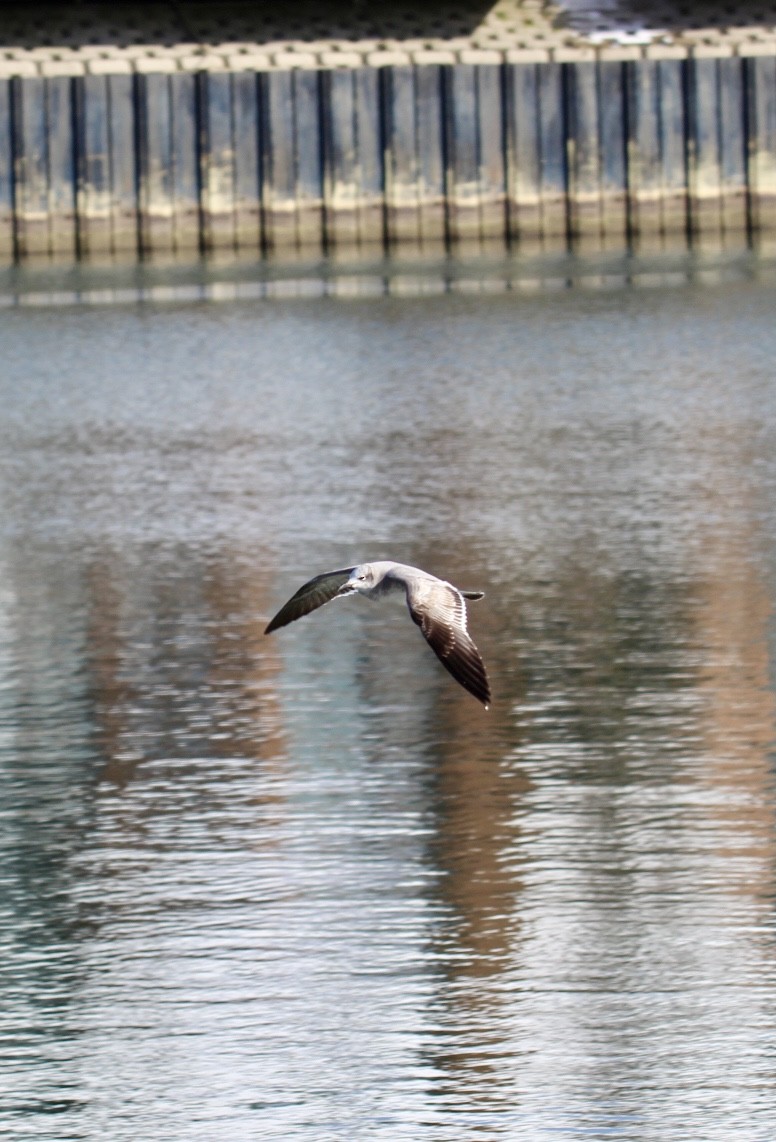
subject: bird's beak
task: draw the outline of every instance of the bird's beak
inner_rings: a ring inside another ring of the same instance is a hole
[[[340,587],[337,593],[338,596],[344,596],[354,592],[356,589],[355,585],[352,580],[348,580]]]

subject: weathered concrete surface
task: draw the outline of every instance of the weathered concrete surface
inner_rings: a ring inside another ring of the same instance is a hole
[[[56,76],[244,70],[332,69],[434,64],[565,61],[568,51],[593,50],[598,58],[661,58],[666,49],[684,57],[717,58],[776,54],[776,3],[718,0],[682,5],[663,0],[388,0],[348,3],[337,0],[267,0],[238,3],[114,4],[86,1],[68,4],[0,3],[0,76]]]
[[[597,13],[587,0],[521,0],[340,4],[320,2],[282,6],[268,3],[144,5],[74,4],[51,6],[0,4],[0,259],[237,250],[278,257],[368,254],[378,251],[486,250],[499,243],[521,250],[660,248],[684,242],[715,247],[776,240],[776,6],[692,5],[695,16],[678,16],[658,0],[599,0]]]

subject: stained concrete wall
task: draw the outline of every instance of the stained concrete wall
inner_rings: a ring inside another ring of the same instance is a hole
[[[648,52],[628,47],[557,49],[551,58],[529,50],[497,63],[486,53],[455,63],[377,61],[370,67],[183,70],[174,64],[139,70],[0,76],[0,259],[234,250],[286,257],[403,250],[488,249],[505,243],[520,250],[657,246],[683,241],[720,244],[776,236],[776,54],[722,54],[655,46]]]

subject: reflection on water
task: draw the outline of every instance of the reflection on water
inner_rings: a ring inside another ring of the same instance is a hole
[[[0,1122],[12,1137],[103,1139],[488,1139],[601,1138],[767,1142],[776,1111],[772,1048],[776,1023],[773,784],[776,425],[774,292],[742,281],[709,289],[304,301],[54,311],[25,306],[4,315],[0,467]],[[470,616],[494,683],[494,707],[487,713],[443,672],[395,601],[334,605],[266,640],[264,623],[301,580],[319,570],[391,555],[488,593]]]
[[[774,253],[763,239],[756,250],[750,249],[743,234],[729,235],[724,247],[713,241],[689,249],[683,235],[677,244],[660,240],[653,247],[642,242],[630,253],[593,249],[581,254],[568,252],[564,238],[558,251],[508,253],[500,242],[464,256],[421,257],[404,250],[401,256],[386,258],[338,252],[322,260],[262,260],[224,252],[195,260],[163,254],[143,261],[107,255],[74,263],[57,259],[28,259],[23,266],[0,266],[0,308],[58,308],[76,305],[105,306],[145,303],[165,306],[191,303],[334,298],[425,298],[447,293],[471,296],[511,293],[521,295],[570,288],[615,291],[631,285],[652,289],[675,288],[684,284],[713,285],[753,282],[776,285]]]

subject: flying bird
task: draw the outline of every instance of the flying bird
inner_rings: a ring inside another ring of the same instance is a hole
[[[265,628],[266,635],[306,615],[334,599],[358,593],[374,599],[395,590],[404,591],[410,615],[443,665],[458,682],[487,708],[491,700],[490,686],[482,658],[467,629],[466,600],[479,600],[485,593],[480,591],[464,591],[416,567],[391,561],[379,561],[323,573],[306,582],[285,604]]]

